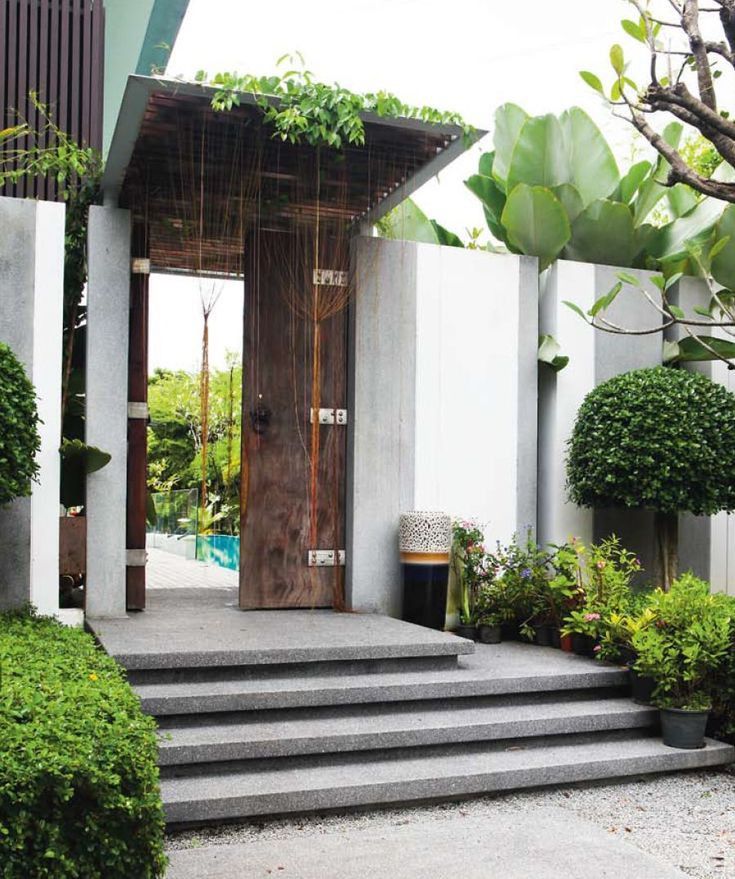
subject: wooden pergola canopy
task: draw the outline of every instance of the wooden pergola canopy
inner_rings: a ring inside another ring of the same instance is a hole
[[[293,228],[295,224],[331,223],[343,226],[374,222],[438,172],[484,132],[476,132],[474,138],[465,138],[458,126],[437,126],[411,119],[388,120],[365,114],[365,145],[337,150],[285,143],[275,137],[251,95],[242,95],[242,105],[222,113],[211,109],[212,89],[201,85],[136,76],[130,76],[102,182],[107,200],[115,196],[147,230],[147,246],[152,266],[158,270],[191,273],[241,273],[244,236],[253,228]]]

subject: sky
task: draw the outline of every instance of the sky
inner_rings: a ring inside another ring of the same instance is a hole
[[[384,0],[286,0],[257,4],[234,0],[191,0],[167,68],[167,74],[190,76],[202,68],[211,75],[226,70],[263,74],[274,73],[279,56],[298,50],[317,79],[340,84],[356,92],[390,90],[406,103],[456,111],[477,128],[491,130],[494,110],[507,101],[515,102],[532,114],[561,111],[574,104],[583,107],[603,129],[624,166],[630,159],[632,139],[630,126],[612,117],[606,105],[580,80],[579,69],[590,69],[610,80],[608,52],[613,42],[634,45],[620,30],[620,18],[633,17],[627,0]],[[151,330],[150,367],[196,369],[201,341],[201,311],[197,281],[155,275],[151,282]],[[414,197],[426,213],[465,238],[467,227],[485,227],[480,204],[463,186],[463,180],[476,171],[479,154],[490,146],[487,138],[422,188]],[[226,350],[241,350],[242,286],[235,283],[224,292],[211,318],[210,360],[214,367],[224,364]]]

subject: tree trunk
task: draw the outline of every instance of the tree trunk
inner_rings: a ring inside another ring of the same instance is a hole
[[[655,525],[656,543],[657,548],[656,571],[657,583],[665,591],[669,591],[672,583],[677,576],[678,570],[678,514],[656,512],[654,521]]]

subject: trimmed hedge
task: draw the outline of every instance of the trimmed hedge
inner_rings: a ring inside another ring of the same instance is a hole
[[[164,819],[159,789],[154,720],[142,714],[139,702],[115,662],[98,648],[91,636],[78,629],[65,628],[55,621],[26,614],[4,614],[0,618],[0,873],[3,879],[154,879],[164,875],[166,860],[163,850]]]
[[[30,495],[31,483],[39,469],[34,458],[40,447],[40,440],[37,427],[38,419],[35,388],[27,376],[22,365],[7,345],[0,343],[0,504],[6,504],[15,498]]]
[[[574,429],[568,444],[567,473],[569,498],[579,506],[646,508],[666,513],[688,511],[698,515],[710,515],[722,510],[732,511],[735,507],[735,395],[702,375],[679,369],[659,367],[632,371],[608,380],[589,393],[580,407]]]

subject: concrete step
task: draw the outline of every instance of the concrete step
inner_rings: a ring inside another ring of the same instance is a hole
[[[181,726],[164,725],[159,732],[159,764],[164,767],[312,754],[325,754],[386,748],[403,748],[455,743],[546,736],[649,727],[656,725],[658,714],[654,709],[634,704],[626,697],[601,698],[595,690],[596,698],[577,698],[560,701],[557,693],[519,701],[517,697],[507,697],[407,703],[314,709],[286,712],[261,712],[249,719],[247,715],[227,716],[226,722],[212,715],[203,722]]]
[[[141,615],[132,626],[129,619],[90,619],[88,623],[108,653],[129,671],[163,669],[282,665],[322,662],[348,662],[425,657],[454,657],[474,652],[475,643],[448,633],[435,631],[388,617],[368,614],[341,614],[330,611],[242,611],[217,605],[198,604],[193,607],[180,607],[174,590],[167,598],[161,610],[165,612],[165,625],[155,613]]]
[[[609,666],[551,649],[533,648],[518,644],[519,652],[505,650],[503,661],[496,661],[500,653],[487,648],[472,656],[463,657],[456,669],[430,671],[345,675],[311,675],[263,680],[219,680],[135,685],[145,712],[156,716],[179,714],[225,712],[454,698],[626,686],[628,674],[621,668]]]
[[[161,785],[166,818],[169,823],[190,823],[377,805],[400,802],[454,798],[525,788],[697,768],[730,763],[735,756],[734,748],[709,739],[703,750],[687,751],[668,748],[657,738],[637,733],[624,735],[610,733],[607,738],[582,736],[443,746],[434,748],[355,753],[346,755],[286,758],[275,761],[253,761],[244,768],[187,777],[164,778]]]
[[[402,672],[447,671],[456,670],[458,657],[454,654],[411,657],[326,661],[316,661],[288,664],[240,665],[205,667],[199,666],[162,669],[133,669],[127,671],[128,680],[133,685],[197,683],[234,680],[263,681],[309,677],[341,677],[347,675],[369,675]]]

